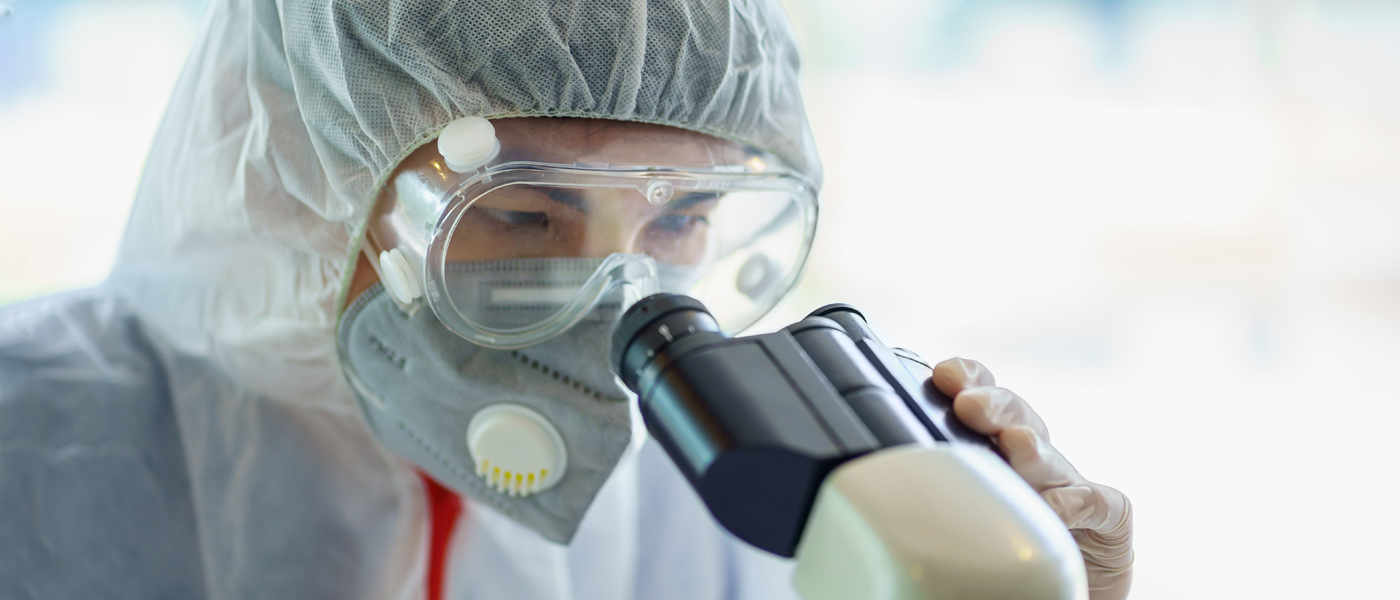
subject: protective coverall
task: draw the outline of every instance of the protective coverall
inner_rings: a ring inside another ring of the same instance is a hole
[[[769,150],[819,183],[820,167],[798,92],[798,51],[776,0],[518,2],[431,0],[377,2],[214,0],[155,139],[116,264],[108,282],[95,288],[0,309],[0,598],[421,598],[777,598],[791,595],[782,564],[741,546],[719,530],[663,455],[647,446],[627,457],[592,507],[572,545],[560,546],[438,488],[375,441],[358,412],[336,358],[334,331],[372,200],[385,177],[408,152],[458,117],[569,116],[651,122],[694,130]]]

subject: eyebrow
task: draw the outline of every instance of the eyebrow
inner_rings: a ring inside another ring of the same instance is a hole
[[[672,200],[667,206],[668,210],[682,210],[701,203],[718,199],[721,194],[717,192],[689,192],[676,199]]]
[[[586,215],[589,211],[587,204],[577,192],[566,188],[547,186],[538,186],[540,190],[550,199]],[[687,209],[697,204],[718,199],[720,194],[716,192],[689,192],[667,203],[666,209],[673,212]]]

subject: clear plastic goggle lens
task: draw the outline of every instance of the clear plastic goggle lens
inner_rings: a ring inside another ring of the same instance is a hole
[[[661,291],[694,295],[711,307],[722,326],[736,331],[753,323],[783,295],[795,279],[809,245],[814,211],[788,183],[746,189],[743,181],[662,178],[651,174],[626,176],[549,172],[497,173],[491,186],[463,189],[427,250],[427,300],[445,325],[477,344],[498,348],[521,348],[556,336],[591,314],[615,316],[638,298]]]

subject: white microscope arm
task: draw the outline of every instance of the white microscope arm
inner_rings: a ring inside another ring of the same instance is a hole
[[[1085,600],[1088,595],[1083,562],[1075,541],[1055,514],[1022,479],[992,452],[972,445],[940,443],[932,447],[909,445],[885,449],[845,463],[826,477],[809,516],[795,558],[794,587],[805,600]]]

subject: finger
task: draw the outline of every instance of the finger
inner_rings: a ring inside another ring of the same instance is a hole
[[[1117,522],[1121,517],[1121,507],[1116,508],[1110,505],[1094,487],[1091,483],[1042,490],[1041,495],[1069,529],[1095,529],[1110,521]]]
[[[1065,496],[1082,496],[1083,503],[1077,513],[1079,517],[1077,526],[1068,524],[1086,559],[1096,566],[1115,571],[1127,569],[1133,563],[1132,540],[1132,511],[1131,504],[1123,493],[1108,486],[1087,482],[1084,487],[1089,490],[1087,494],[1082,492],[1063,493],[1056,490],[1049,490],[1041,495],[1049,502],[1074,504],[1075,500]]]
[[[1044,439],[1049,440],[1049,430],[1041,418],[1021,397],[1007,389],[998,387],[976,387],[967,389],[956,395],[953,405],[954,412],[959,419],[970,428],[986,435],[996,435],[1008,428],[1018,426],[1028,426]]]
[[[939,363],[934,367],[931,379],[938,390],[951,398],[955,397],[965,389],[975,387],[991,386],[995,385],[995,380],[990,371],[979,362],[961,358],[953,358]]]
[[[1081,548],[1081,553],[1084,558],[1089,589],[1089,597],[1093,600],[1125,600],[1128,596],[1132,582],[1134,555],[1130,542],[1116,552],[1111,560],[1100,559],[1093,550],[1093,542],[1087,539],[1096,534],[1089,530],[1072,530],[1072,534]]]
[[[1081,484],[1046,490],[1041,494],[1062,518],[1068,528],[1091,530],[1104,540],[1116,540],[1129,535],[1131,527],[1131,504],[1123,493],[1109,486],[1086,481]]]
[[[1069,462],[1054,448],[1031,428],[1022,424],[1004,429],[997,437],[998,446],[1012,468],[1037,492],[1043,492],[1049,489],[1086,483]]]

